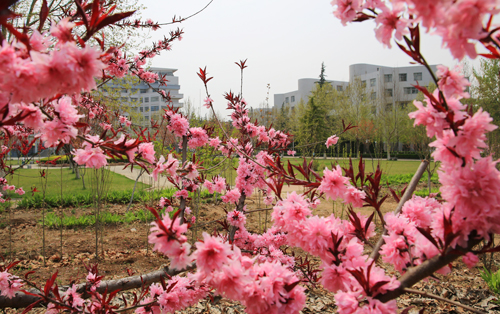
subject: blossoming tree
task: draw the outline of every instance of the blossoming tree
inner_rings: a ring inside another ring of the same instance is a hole
[[[86,143],[74,153],[77,164],[95,168],[105,167],[108,158],[127,156],[129,164],[149,169],[154,178],[164,174],[178,190],[171,199],[162,199],[156,207],[148,209],[156,216],[148,239],[155,249],[170,258],[170,270],[154,284],[147,275],[140,279],[142,290],[133,303],[123,305],[142,313],[169,313],[189,306],[214,293],[244,303],[247,313],[298,313],[305,303],[304,285],[317,281],[333,293],[339,313],[397,313],[396,298],[405,293],[423,293],[410,288],[416,283],[436,273],[445,275],[451,271],[450,263],[460,257],[470,267],[478,261],[477,255],[500,250],[492,245],[493,236],[500,232],[499,184],[500,176],[493,156],[483,156],[486,134],[496,128],[487,112],[466,107],[459,100],[469,96],[464,90],[468,83],[457,71],[441,66],[436,74],[431,72],[438,87],[434,93],[416,85],[426,96],[424,102],[414,102],[417,110],[409,115],[417,125],[424,125],[435,149],[433,156],[440,164],[441,199],[410,197],[427,164],[425,160],[403,195],[395,212],[383,215],[379,168],[375,173],[365,174],[362,162],[356,176],[352,166],[343,173],[340,166],[325,169],[322,177],[314,172],[311,164],[295,165],[283,162],[279,156],[290,144],[290,135],[250,120],[246,103],[239,94],[226,93],[233,126],[241,132],[237,138],[231,138],[220,124],[223,138],[213,137],[211,128],[190,127],[186,117],[170,107],[158,123],[166,126],[179,139],[182,155],[156,156],[151,139],[154,134],[133,127],[127,118],[119,117],[120,126],[105,126],[100,134],[92,134],[85,120],[106,108],[90,100],[88,92],[95,87],[95,78],[109,79],[131,74],[148,83],[165,83],[163,78],[144,69],[145,61],[169,47],[183,32],[177,30],[151,48],[134,57],[125,57],[117,47],[103,51],[102,38],[95,38],[96,32],[129,16],[133,12],[113,14],[114,7],[103,7],[100,1],[86,2],[75,0],[75,10],[43,32],[46,15],[42,6],[39,30],[17,30],[10,22],[16,15],[7,8],[16,0],[1,2],[0,24],[13,35],[12,41],[3,41],[0,50],[0,125],[6,138],[23,133],[37,135],[46,147],[59,147],[77,138]],[[476,44],[480,43],[490,51],[484,57],[500,58],[499,31],[492,25],[493,15],[499,12],[498,1],[462,0],[457,1],[377,0],[334,0],[335,14],[344,24],[355,21],[376,20],[376,38],[388,47],[394,38],[398,46],[417,63],[429,67],[420,51],[420,29],[437,32],[456,58],[477,57]],[[86,284],[61,289],[55,284],[56,274],[41,287],[10,272],[17,263],[13,262],[0,270],[1,303],[19,307],[23,300],[32,301],[27,310],[44,303],[51,314],[60,311],[100,313],[113,313],[119,309],[112,301],[119,289],[130,287],[126,281],[104,282],[95,267],[89,268]],[[188,192],[199,190],[202,186],[223,194],[222,200],[235,208],[227,214],[224,233],[205,234],[192,246],[186,236],[195,218],[188,219]],[[227,157],[239,156],[235,188],[231,189],[221,177],[206,178],[199,159],[187,159],[187,149],[209,145]],[[246,229],[245,201],[256,189],[264,190],[265,204],[272,205],[273,226],[262,234],[253,234]],[[324,199],[342,200],[351,207],[348,219],[314,216],[311,211]],[[321,260],[320,269],[316,270],[284,253],[286,247],[297,247]],[[211,79],[204,68],[198,74],[207,91],[205,107],[214,110],[207,85]],[[282,195],[283,184],[303,186],[306,193]],[[401,276],[390,275],[377,263],[379,259],[394,266]],[[357,214],[353,208],[370,205],[375,211],[368,217]],[[328,139],[326,145],[336,145],[339,136],[354,126],[345,124],[343,130]],[[374,215],[378,215],[384,228],[380,235],[375,232]],[[101,44],[95,48],[89,44],[91,37]],[[188,270],[187,276],[172,275]],[[487,243],[481,248],[476,247],[481,240]],[[144,25],[138,20],[127,25]],[[158,213],[160,208],[166,209],[163,217]],[[239,62],[241,72],[247,66]],[[4,179],[2,184],[11,188]]]

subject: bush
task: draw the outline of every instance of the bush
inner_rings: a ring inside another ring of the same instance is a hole
[[[486,283],[487,283],[490,290],[497,294],[500,294],[500,270],[496,271],[498,272],[493,273],[484,268],[484,273],[482,270],[481,272],[481,276]]]

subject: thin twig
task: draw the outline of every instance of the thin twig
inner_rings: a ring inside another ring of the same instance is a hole
[[[398,205],[394,212],[395,215],[399,214],[404,204],[410,199],[418,184],[429,163],[427,160],[423,160],[420,165],[416,172],[412,178],[409,184],[400,200]],[[382,233],[370,256],[375,262],[379,258],[380,254],[379,252],[380,248],[384,243],[383,236],[387,234],[387,230],[385,227],[385,225]]]
[[[405,288],[404,291],[408,293],[411,293],[421,295],[421,296],[430,298],[449,303],[459,307],[461,307],[470,311],[474,313],[481,314],[486,314],[486,313],[455,301],[436,295],[422,291],[417,290],[413,289]]]

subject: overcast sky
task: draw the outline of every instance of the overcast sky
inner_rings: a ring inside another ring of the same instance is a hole
[[[209,7],[198,15],[180,24],[165,26],[150,35],[156,40],[168,34],[169,30],[180,25],[185,31],[182,41],[174,42],[173,49],[154,59],[153,66],[176,68],[185,102],[189,98],[198,108],[205,95],[202,83],[196,74],[199,67],[207,67],[210,76],[215,77],[209,84],[209,91],[215,102],[215,109],[222,114],[227,105],[222,95],[229,90],[240,92],[240,72],[234,62],[246,59],[248,67],[244,72],[243,96],[251,107],[260,107],[265,101],[267,93],[267,84],[270,84],[269,106],[273,106],[273,94],[296,90],[298,78],[318,78],[322,61],[326,66],[327,79],[349,81],[349,64],[368,63],[389,66],[408,66],[411,59],[394,45],[392,49],[384,48],[374,37],[374,21],[350,24],[345,27],[332,14],[333,8],[328,0],[214,0]],[[138,0],[147,8],[141,15],[160,23],[170,21],[174,15],[186,17],[204,7],[210,0]],[[428,35],[422,39],[422,51],[430,64],[457,65],[447,50],[442,49],[439,37]],[[202,108],[200,113],[205,114],[206,109]]]

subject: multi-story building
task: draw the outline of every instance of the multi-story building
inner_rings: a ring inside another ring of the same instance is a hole
[[[292,108],[299,104],[301,99],[306,102],[311,93],[315,86],[315,83],[318,82],[318,79],[307,78],[303,78],[298,80],[298,90],[281,94],[274,94],[274,108],[279,110],[283,104],[288,108]],[[342,91],[346,88],[349,83],[348,82],[327,80],[327,82],[331,84],[334,89],[338,91]]]
[[[348,85],[356,80],[360,80],[362,86],[366,88],[366,94],[370,99],[379,103],[378,109],[379,111],[381,106],[394,105],[405,106],[415,98],[419,91],[413,85],[427,86],[432,81],[432,77],[424,66],[390,67],[368,64],[354,64],[349,66],[349,82],[341,81],[328,81],[336,91],[344,91]],[[299,89],[291,92],[274,95],[274,108],[279,109],[283,104],[288,107],[292,108],[299,103],[301,99],[306,103],[318,79],[303,78],[298,80]],[[438,71],[436,65],[432,65],[431,68],[434,72]]]
[[[141,81],[139,84],[124,88],[123,82],[111,82],[107,84],[104,90],[107,91],[111,88],[119,91],[119,101],[129,107],[131,112],[139,113],[140,124],[149,125],[151,119],[156,119],[164,112],[161,110],[173,105],[174,108],[182,107],[183,105],[180,101],[184,96],[178,92],[180,91],[179,78],[173,75],[178,69],[153,67],[148,70],[154,72],[161,76],[165,75],[166,80],[168,81],[166,86],[162,86],[157,82],[148,85]],[[171,102],[165,102],[156,90],[164,90],[166,94],[170,94]]]
[[[362,86],[366,87],[366,94],[370,99],[378,104],[378,110],[383,108],[388,109],[397,105],[401,107],[407,106],[410,102],[414,100],[419,91],[414,85],[428,86],[433,80],[431,75],[424,66],[390,67],[368,64],[354,64],[349,66],[350,78],[351,83],[356,79],[360,80]],[[434,73],[438,70],[435,64],[430,66]]]

